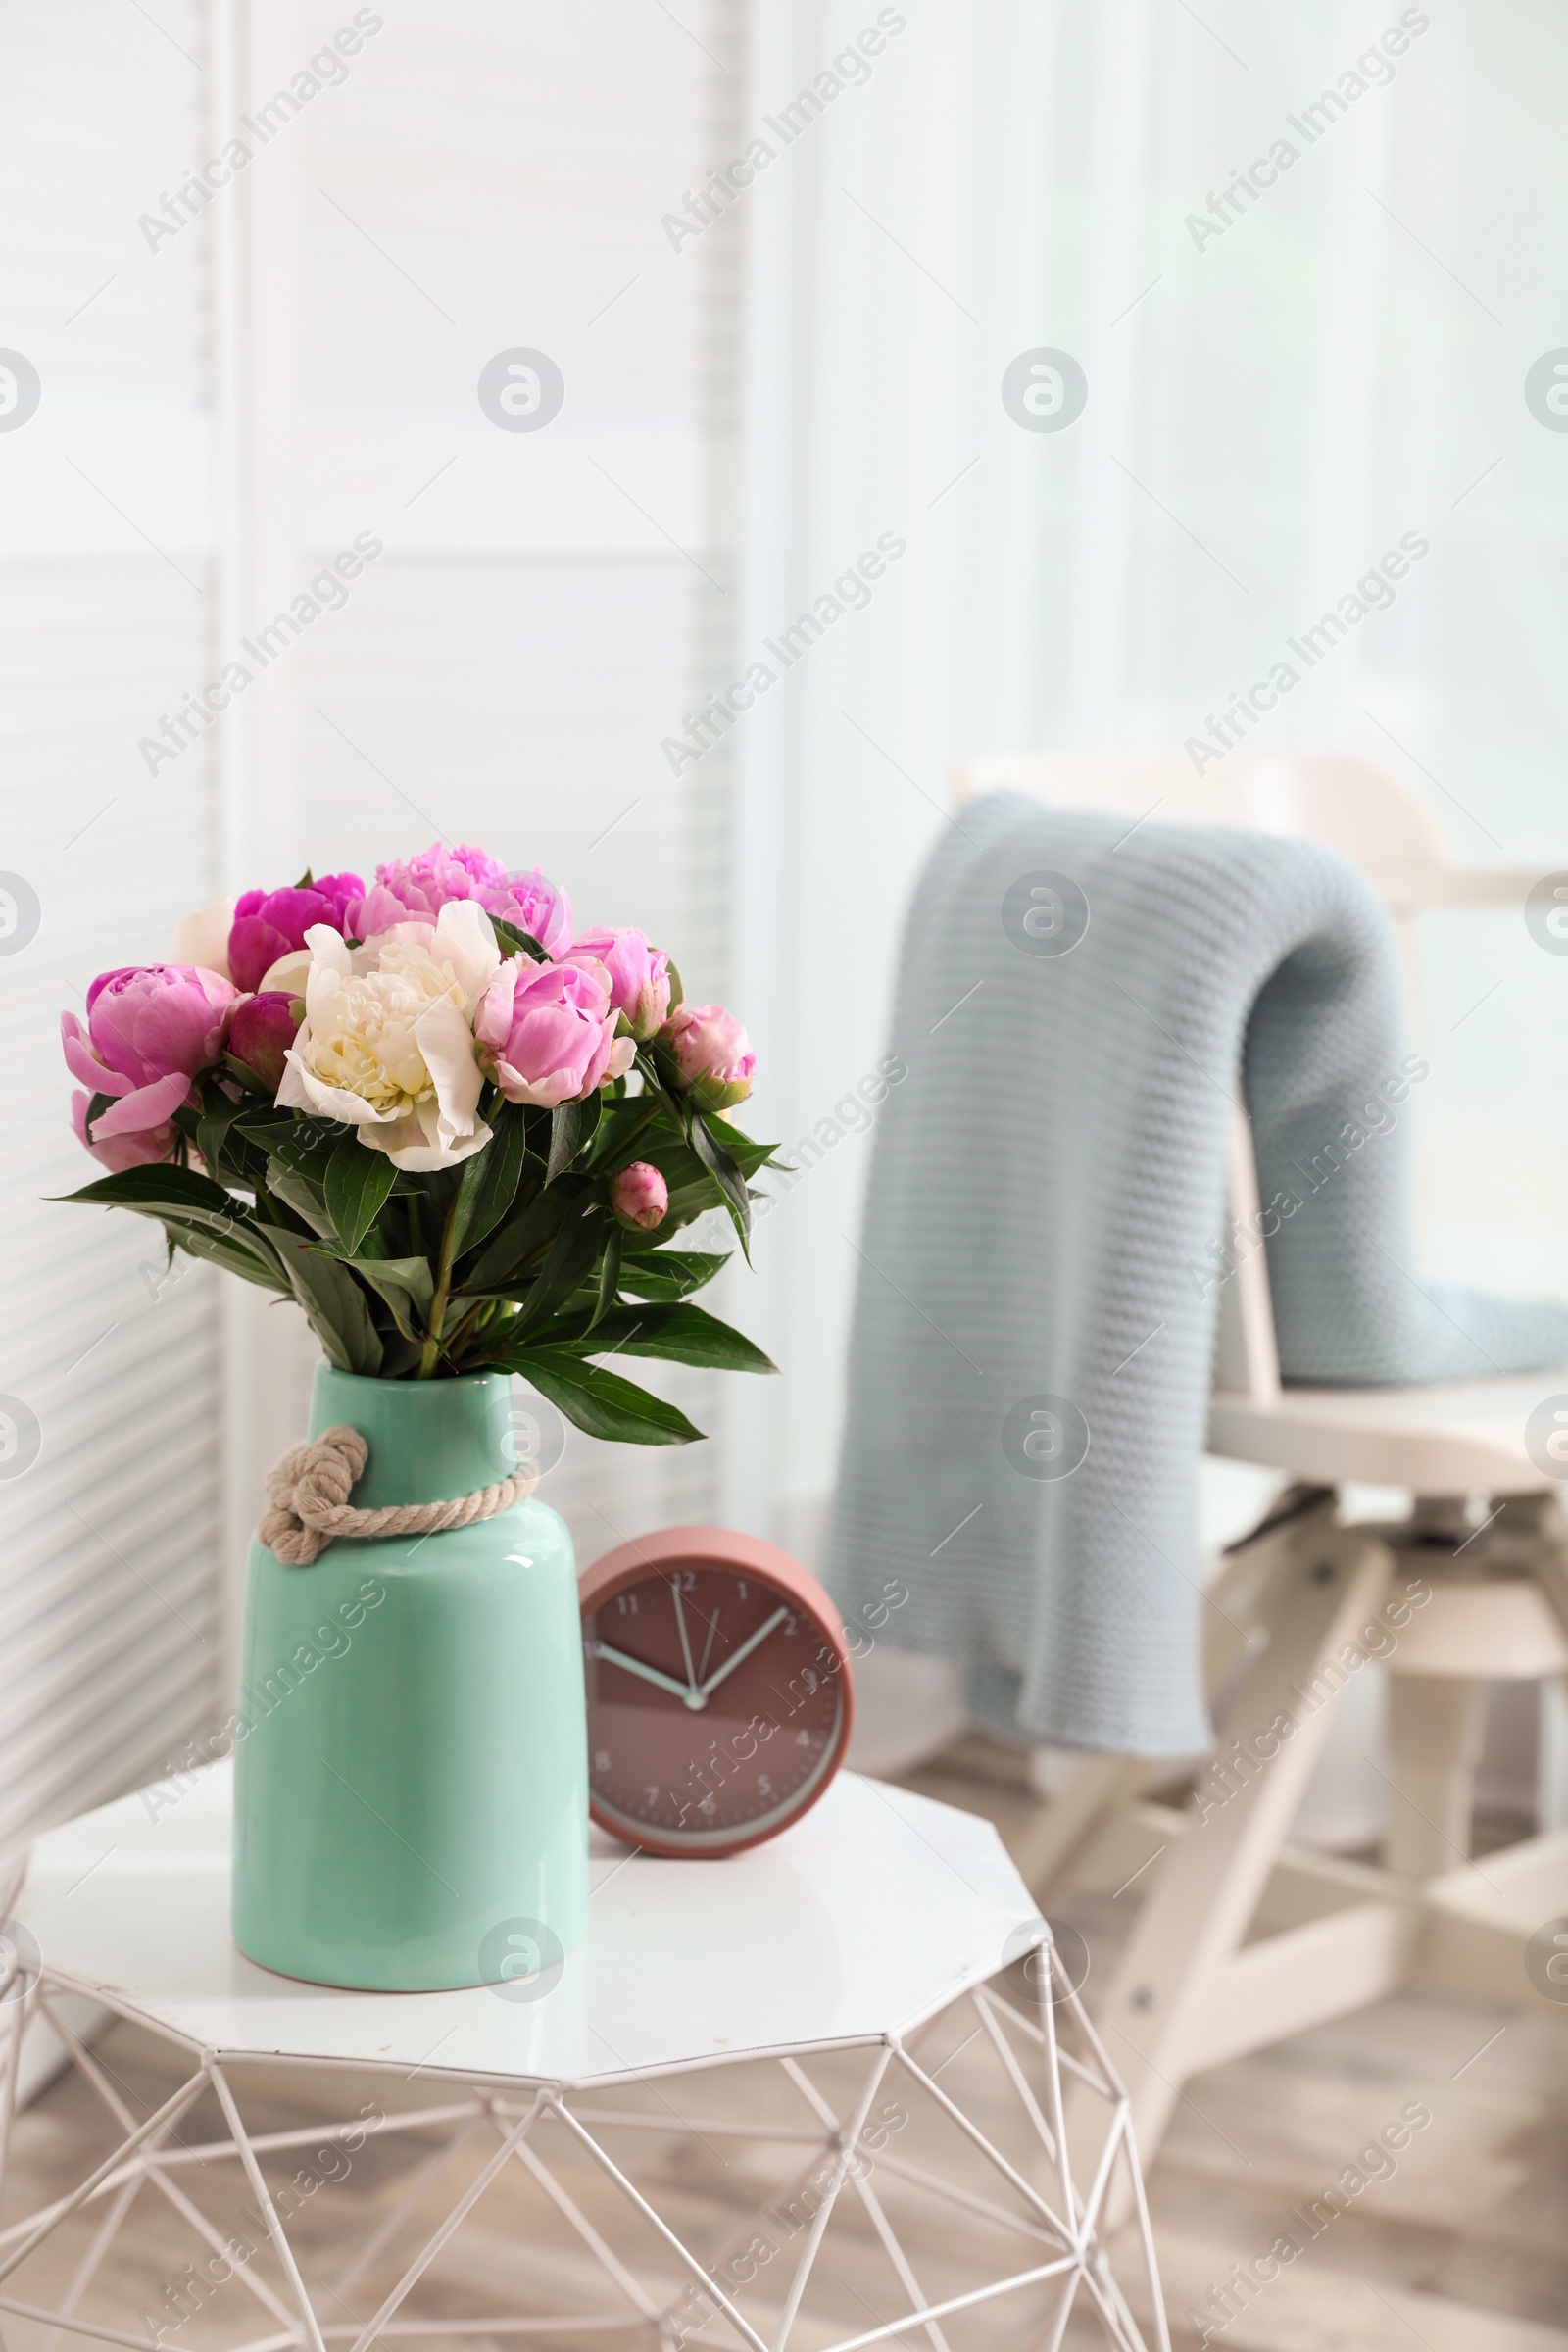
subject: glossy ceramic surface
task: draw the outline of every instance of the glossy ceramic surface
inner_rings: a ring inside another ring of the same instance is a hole
[[[480,1984],[494,1974],[494,1947],[569,1949],[584,1933],[587,1895],[586,1735],[574,1560],[569,1533],[555,1511],[533,1497],[489,1521],[422,1538],[333,1543],[311,1567],[287,1567],[256,1541],[251,1550],[239,1710],[231,1730],[235,1758],[233,1936],[250,1958],[287,1976],[365,1989],[414,1990]],[[509,1382],[502,1375],[416,1384],[358,1378],[318,1367],[309,1434],[346,1423],[367,1437],[370,1457],[353,1497],[362,1507],[452,1497],[507,1476],[515,1465]]]

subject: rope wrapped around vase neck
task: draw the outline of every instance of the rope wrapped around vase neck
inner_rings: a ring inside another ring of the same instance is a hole
[[[262,1543],[285,1565],[311,1565],[337,1537],[364,1539],[441,1532],[482,1521],[509,1509],[531,1494],[537,1474],[533,1466],[522,1467],[511,1478],[453,1498],[368,1509],[353,1507],[348,1498],[369,1456],[365,1436],[348,1425],[337,1425],[316,1439],[287,1449],[266,1477],[270,1504],[256,1530]]]

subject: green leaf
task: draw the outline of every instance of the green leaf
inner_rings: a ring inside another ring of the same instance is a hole
[[[542,1319],[574,1292],[596,1265],[604,1239],[608,1212],[603,1202],[590,1192],[577,1197],[576,1214],[561,1226],[538,1277],[527,1297],[517,1328],[521,1330]]]
[[[504,1224],[471,1269],[464,1275],[461,1288],[467,1294],[483,1293],[510,1278],[529,1257],[548,1244],[580,1202],[582,1193],[565,1186],[538,1193],[511,1221]]]
[[[171,1248],[177,1247],[194,1258],[213,1263],[228,1272],[284,1297],[291,1295],[290,1285],[274,1254],[257,1230],[237,1228],[229,1235],[197,1222],[166,1216],[161,1221]]]
[[[83,1204],[122,1206],[160,1222],[170,1242],[273,1291],[284,1287],[277,1262],[244,1203],[198,1172],[167,1164],[133,1168],[99,1180],[65,1199]]]
[[[620,1289],[633,1297],[656,1301],[676,1301],[710,1283],[728,1262],[732,1252],[710,1253],[663,1249],[650,1255],[625,1255],[620,1278]]]
[[[603,1113],[586,1161],[595,1175],[612,1174],[645,1153],[641,1150],[643,1139],[652,1137],[666,1116],[659,1102],[642,1096],[618,1098],[602,1093]]]
[[[603,1257],[600,1267],[597,1296],[589,1329],[594,1329],[613,1307],[621,1270],[623,1230],[612,1218],[608,1226]]]
[[[727,1154],[744,1175],[750,1177],[771,1161],[778,1146],[756,1142],[721,1116],[711,1113],[703,1114],[710,1136]]]
[[[210,1167],[217,1167],[220,1160],[227,1132],[244,1108],[243,1102],[233,1102],[214,1090],[217,1100],[211,1100],[199,1119],[196,1137],[198,1149]]]
[[[549,952],[533,935],[492,913],[490,919],[498,940],[506,951],[514,954],[521,952],[535,961],[543,963],[550,961]]]
[[[621,1305],[592,1323],[572,1342],[558,1341],[556,1324],[540,1335],[541,1344],[568,1345],[585,1353],[637,1355],[736,1372],[773,1373],[778,1367],[745,1336],[698,1306],[689,1303],[648,1304]]]
[[[345,1267],[302,1236],[290,1234],[279,1227],[261,1227],[274,1249],[294,1293],[333,1366],[341,1370],[373,1377],[381,1369],[382,1348],[363,1293]]]
[[[397,1170],[386,1153],[363,1143],[353,1129],[336,1146],[327,1167],[324,1185],[324,1206],[331,1228],[352,1257],[391,1191]]]
[[[606,1441],[649,1445],[683,1445],[701,1439],[705,1435],[676,1408],[630,1382],[558,1349],[519,1350],[506,1360],[505,1368],[516,1371],[587,1434]]]
[[[455,1256],[478,1245],[510,1211],[518,1187],[526,1151],[526,1121],[522,1108],[502,1100],[490,1117],[491,1142],[464,1163],[457,1199]]]
[[[228,1220],[245,1217],[245,1206],[221,1186],[199,1172],[168,1163],[131,1168],[100,1178],[71,1195],[58,1198],[74,1203],[127,1207],[156,1216],[165,1206],[205,1217]]]
[[[326,1205],[323,1185],[287,1167],[274,1157],[269,1164],[268,1190],[304,1221],[314,1235],[328,1241],[335,1239],[333,1222]]]
[[[322,1186],[332,1154],[346,1133],[354,1132],[344,1122],[314,1118],[279,1116],[270,1106],[246,1113],[241,1129],[289,1170],[307,1175]]]
[[[559,1104],[553,1111],[549,1154],[545,1183],[548,1188],[568,1168],[591,1140],[600,1121],[603,1103],[596,1093],[582,1101]]]
[[[703,1113],[693,1111],[690,1132],[693,1149],[719,1188],[749,1260],[749,1245],[752,1221],[750,1199],[741,1169],[724,1145],[713,1136]]]
[[[196,1171],[163,1164],[126,1170],[102,1179],[63,1199],[79,1204],[121,1206],[159,1222],[169,1243],[272,1291],[286,1288],[277,1262],[246,1204]]]
[[[385,1379],[401,1379],[413,1374],[422,1357],[423,1342],[399,1331],[382,1333],[383,1357],[379,1377]]]
[[[388,1305],[400,1330],[408,1337],[423,1337],[433,1301],[433,1278],[428,1261],[421,1256],[391,1258],[354,1256],[323,1243],[320,1252],[353,1269]]]

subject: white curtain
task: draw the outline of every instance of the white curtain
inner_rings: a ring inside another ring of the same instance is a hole
[[[735,991],[759,1034],[761,1127],[816,1147],[761,1229],[752,1323],[789,1377],[734,1397],[728,1508],[810,1548],[833,1475],[858,1211],[899,926],[913,879],[943,824],[950,763],[986,750],[1187,743],[1226,712],[1390,549],[1426,542],[1399,584],[1255,723],[1250,742],[1344,744],[1386,762],[1428,798],[1461,859],[1568,867],[1568,798],[1562,780],[1568,438],[1526,405],[1526,370],[1562,341],[1560,238],[1568,160],[1554,118],[1568,63],[1568,21],[1541,0],[1424,9],[1361,0],[1305,12],[1151,0],[762,4],[746,129],[776,148],[743,198],[751,238],[745,604],[734,674],[889,531],[906,551],[786,669],[732,730],[740,776]],[[1428,964],[1427,1244],[1434,1270],[1505,1289],[1568,1291],[1561,1171],[1568,1133],[1568,961],[1541,953],[1516,910],[1435,918]],[[1003,404],[1004,371],[1040,347],[1069,353],[1087,377],[1087,406],[1064,430],[1029,430]],[[1217,1522],[1247,1511],[1246,1484],[1218,1494]]]

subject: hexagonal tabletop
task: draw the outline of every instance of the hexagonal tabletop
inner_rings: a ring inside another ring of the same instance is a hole
[[[844,1772],[809,1815],[766,1844],[723,1861],[651,1859],[592,1833],[590,1931],[540,1998],[514,1998],[517,1987],[391,1994],[331,1989],[271,1974],[237,1951],[229,1931],[230,1764],[217,1764],[185,1786],[121,1799],[40,1838],[20,1909],[51,1972],[218,2054],[281,2056],[445,2074],[581,2083],[827,2043],[868,2040],[907,2027],[996,1973],[1038,1912],[989,1822],[898,1788]]]

